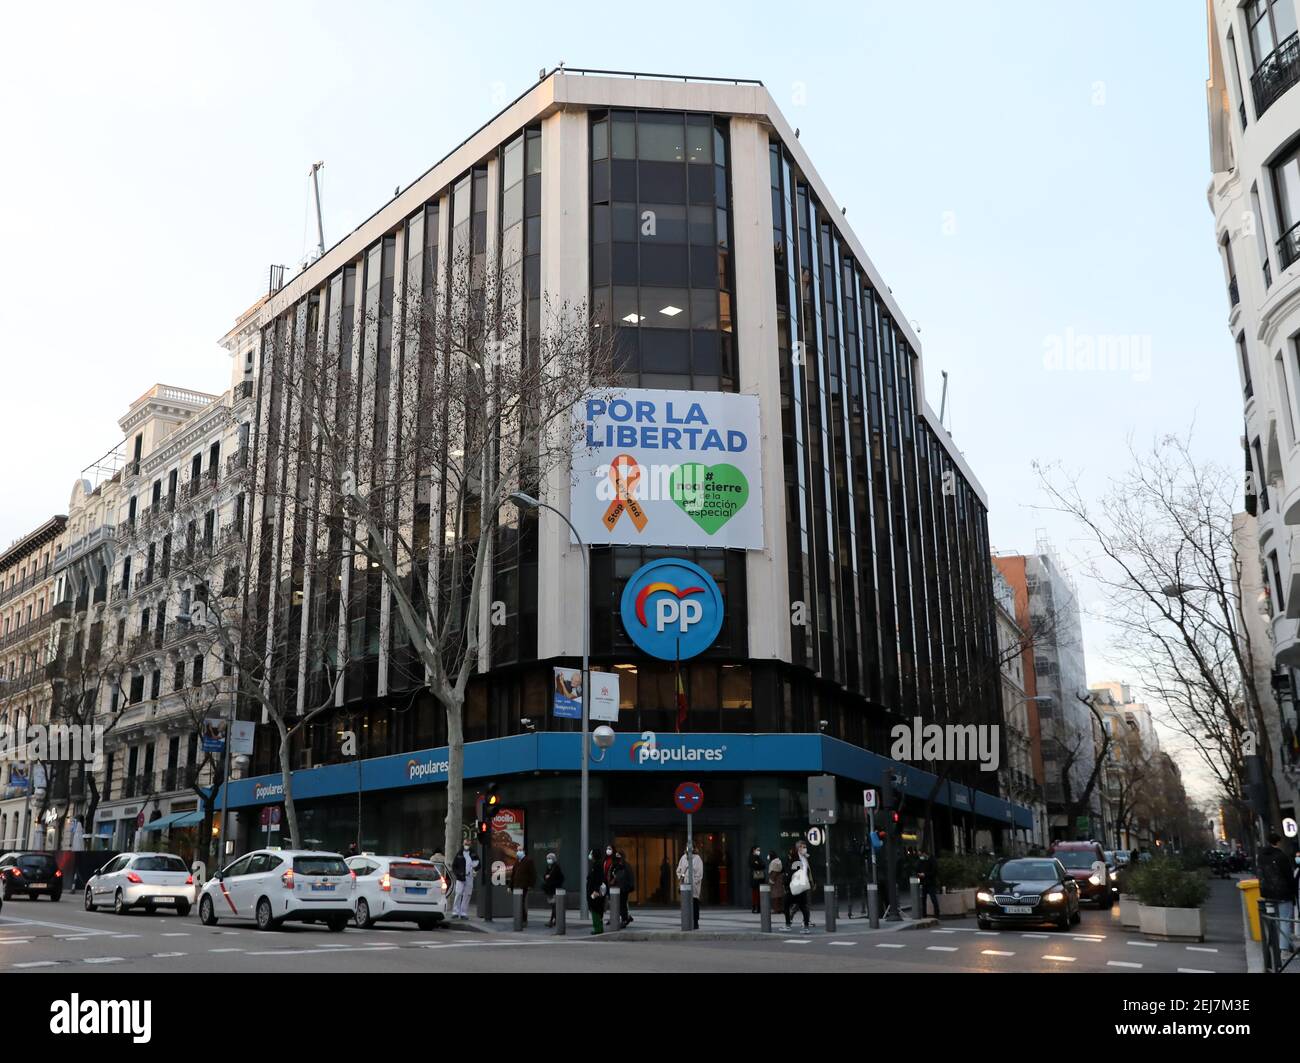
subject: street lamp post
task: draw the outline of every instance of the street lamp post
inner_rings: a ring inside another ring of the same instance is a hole
[[[586,861],[590,850],[589,827],[589,715],[590,693],[589,667],[590,630],[589,565],[588,548],[576,528],[565,514],[556,508],[522,492],[513,492],[509,498],[520,508],[546,509],[558,515],[570,529],[579,546],[583,562],[582,621],[582,661],[580,823],[580,861]],[[585,885],[580,891],[580,916],[585,921],[588,916],[588,898]],[[579,863],[579,873],[585,877],[586,863]]]

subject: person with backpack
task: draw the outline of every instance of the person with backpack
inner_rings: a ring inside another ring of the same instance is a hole
[[[1276,904],[1277,910],[1280,948],[1283,952],[1292,950],[1291,926],[1295,913],[1295,878],[1293,872],[1293,863],[1280,847],[1281,836],[1274,832],[1269,835],[1269,845],[1261,851],[1257,859],[1257,866],[1261,899]]]
[[[791,929],[794,912],[798,910],[802,913],[804,933],[811,929],[809,900],[814,884],[811,861],[804,843],[800,842],[791,850],[786,872],[786,885],[785,892],[788,899],[785,905],[785,930]]]

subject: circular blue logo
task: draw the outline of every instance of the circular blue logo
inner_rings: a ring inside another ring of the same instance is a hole
[[[643,565],[626,584],[621,600],[621,615],[625,630],[636,646],[648,655],[664,660],[687,659],[702,653],[711,646],[722,628],[724,605],[720,590],[710,575],[697,565],[685,560],[663,559]]]

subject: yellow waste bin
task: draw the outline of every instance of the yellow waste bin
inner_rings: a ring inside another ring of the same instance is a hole
[[[1241,891],[1242,901],[1245,907],[1251,934],[1253,941],[1261,941],[1261,931],[1258,904],[1260,897],[1260,889],[1259,880],[1254,878],[1240,880],[1237,884],[1237,888]]]

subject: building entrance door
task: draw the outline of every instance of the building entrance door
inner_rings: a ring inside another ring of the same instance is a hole
[[[681,830],[627,829],[616,833],[615,846],[623,851],[634,872],[636,888],[631,898],[632,905],[674,906],[681,902],[675,870],[687,843],[684,825]],[[704,882],[700,897],[702,903],[716,905],[733,904],[734,876],[731,870],[731,831],[715,830],[694,831],[694,842],[704,864]]]

